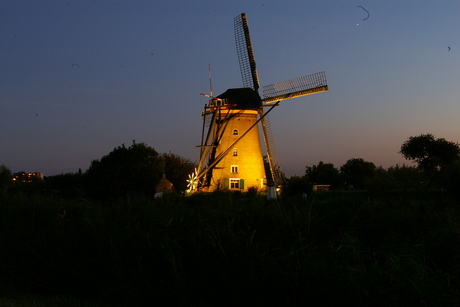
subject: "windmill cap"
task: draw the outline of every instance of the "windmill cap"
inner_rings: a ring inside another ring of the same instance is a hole
[[[256,109],[260,108],[262,104],[261,99],[257,92],[250,88],[235,88],[233,89],[229,89],[222,94],[216,97],[220,99],[225,99],[232,109]]]

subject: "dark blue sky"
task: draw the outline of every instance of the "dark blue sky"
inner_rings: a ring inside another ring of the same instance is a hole
[[[386,167],[405,162],[398,152],[402,143],[410,136],[428,133],[456,142],[460,142],[460,17],[460,2],[456,1],[222,1],[109,1],[100,0],[58,1],[39,1],[5,0],[0,2],[0,162],[14,171],[37,171],[50,175],[87,169],[92,159],[98,159],[123,143],[128,145],[134,140],[147,143],[161,153],[170,152],[198,161],[202,122],[201,112],[206,100],[199,92],[209,92],[208,64],[211,64],[214,95],[242,85],[234,41],[233,18],[244,11],[247,15],[261,84],[265,85],[325,70],[330,88],[329,92],[285,101],[271,113],[270,119],[280,162],[287,176],[304,174],[304,168],[322,161],[339,167],[351,158],[361,158]]]

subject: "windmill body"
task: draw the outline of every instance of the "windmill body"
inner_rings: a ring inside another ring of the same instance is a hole
[[[258,95],[259,83],[245,12],[235,18],[235,36],[238,56],[243,82],[243,88],[230,89],[218,96],[211,99],[202,112],[203,120],[202,139],[200,147],[200,159],[198,168],[189,182],[195,183],[190,187],[205,191],[212,191],[223,189],[246,191],[251,188],[260,191],[282,184],[285,180],[277,159],[272,134],[267,115],[282,100],[328,91],[324,72],[314,74],[270,85],[263,87],[263,99]],[[267,161],[269,166],[267,172],[261,143],[260,125],[262,129]]]
[[[227,101],[227,109],[222,110],[220,121],[225,128],[221,130],[221,135],[217,144],[215,153],[216,157],[223,156],[216,165],[213,170],[210,183],[210,191],[222,188],[235,190],[246,191],[251,187],[260,190],[265,188],[265,174],[259,130],[258,120],[260,112],[260,98],[255,91],[245,88],[239,89],[230,89],[218,97]]]
[[[207,164],[216,164],[210,168],[204,183],[208,191],[223,189],[246,191],[250,188],[254,188],[258,190],[264,190],[266,185],[262,148],[260,142],[259,119],[262,108],[260,96],[253,90],[249,88],[229,89],[210,102],[203,113],[204,118],[210,116],[208,131],[210,141],[208,146],[203,147],[206,152],[201,158],[207,159]]]

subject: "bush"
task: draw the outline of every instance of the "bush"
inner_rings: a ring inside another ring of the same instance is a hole
[[[124,145],[117,147],[107,155],[98,160],[93,160],[87,173],[88,181],[88,190],[91,196],[100,199],[116,199],[122,197],[128,197],[136,195],[153,195],[164,170],[164,161],[154,149],[143,143],[135,143],[134,140],[132,145],[128,147]]]
[[[44,294],[71,295],[80,298],[96,298],[115,305],[183,305],[200,306],[273,305],[302,306],[306,304],[319,305],[401,306],[426,305],[458,306],[460,281],[460,249],[456,243],[460,238],[460,207],[453,201],[438,207],[438,199],[425,194],[423,198],[399,197],[372,198],[365,192],[335,192],[331,191],[297,202],[292,197],[269,202],[262,196],[240,193],[198,193],[188,197],[172,194],[156,200],[140,197],[101,203],[93,201],[21,196],[4,198],[0,204],[0,284],[7,283],[28,291],[34,290]]]

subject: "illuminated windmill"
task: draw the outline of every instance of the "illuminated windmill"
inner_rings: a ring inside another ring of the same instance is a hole
[[[202,113],[203,121],[202,138],[200,148],[200,161],[197,169],[189,180],[194,184],[190,187],[210,191],[225,189],[246,191],[252,187],[265,191],[267,185],[274,186],[282,184],[285,179],[277,158],[272,134],[267,115],[282,100],[323,92],[328,90],[324,71],[317,73],[263,87],[263,99],[259,95],[259,82],[245,12],[234,19],[235,37],[238,57],[244,88],[229,89],[221,95],[211,98]],[[259,123],[261,124],[270,173],[266,175],[259,131]],[[270,108],[264,111],[266,107]]]

